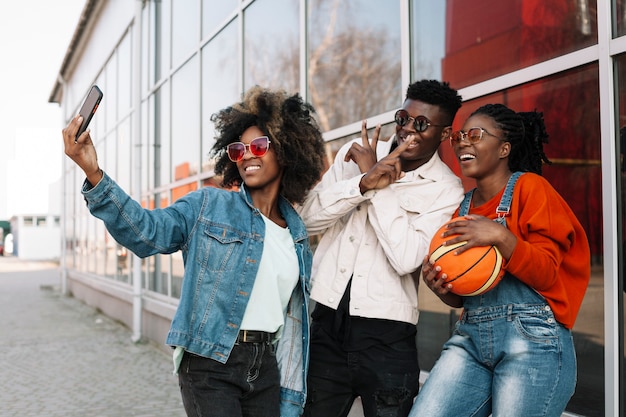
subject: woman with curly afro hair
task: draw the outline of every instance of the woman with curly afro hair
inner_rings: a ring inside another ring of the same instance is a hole
[[[278,163],[283,171],[280,194],[293,203],[301,203],[308,192],[319,180],[323,169],[324,153],[323,141],[318,127],[313,117],[314,109],[310,104],[303,102],[299,95],[290,96],[283,92],[274,92],[257,86],[250,89],[245,95],[242,102],[226,108],[215,114],[211,118],[218,133],[217,141],[212,150],[212,154],[217,157],[215,173],[223,176],[223,186],[229,187],[242,184],[244,176],[240,172],[238,166],[228,157],[227,148],[231,143],[239,141],[242,132],[254,125],[269,138],[271,143],[270,147],[275,153]]]
[[[63,131],[65,152],[85,173],[87,178],[82,191],[92,214],[103,220],[108,230],[117,241],[141,257],[182,250],[185,267],[181,298],[165,343],[173,347],[173,357],[186,414],[195,417],[297,417],[303,412],[309,354],[308,294],[312,255],[305,226],[294,208],[320,178],[324,164],[324,145],[321,133],[313,117],[314,109],[298,95],[255,87],[246,92],[241,101],[212,115],[218,135],[211,154],[217,158],[215,172],[223,177],[224,187],[236,187],[238,191],[207,187],[190,193],[163,209],[148,210],[132,199],[98,166],[97,156],[88,131],[73,141],[81,121],[77,115]]]

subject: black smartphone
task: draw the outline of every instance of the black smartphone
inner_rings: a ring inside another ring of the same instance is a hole
[[[85,132],[102,99],[103,94],[97,85],[93,85],[90,90],[78,114],[83,117],[83,121],[77,133],[75,139],[75,143],[81,134]]]

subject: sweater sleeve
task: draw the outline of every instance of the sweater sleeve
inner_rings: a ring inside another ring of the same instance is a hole
[[[575,215],[565,201],[543,177],[532,174],[527,174],[521,177],[513,199],[512,213],[519,213],[510,220],[509,227],[518,238],[516,247],[506,266],[506,270],[547,298],[560,322],[568,327],[572,326],[582,301],[590,276],[590,251],[586,235]]]

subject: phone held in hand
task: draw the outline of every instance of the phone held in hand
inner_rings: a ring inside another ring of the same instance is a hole
[[[85,132],[102,99],[103,94],[97,85],[93,85],[90,90],[78,114],[83,117],[83,121],[78,131],[74,140],[76,143],[80,135]]]

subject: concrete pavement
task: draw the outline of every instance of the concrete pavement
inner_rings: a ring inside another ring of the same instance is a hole
[[[60,277],[57,265],[43,262],[22,262],[12,257],[0,257],[0,417],[43,417],[185,417],[176,378],[172,373],[172,358],[152,343],[132,343],[130,330],[76,299],[61,295],[59,291]]]

